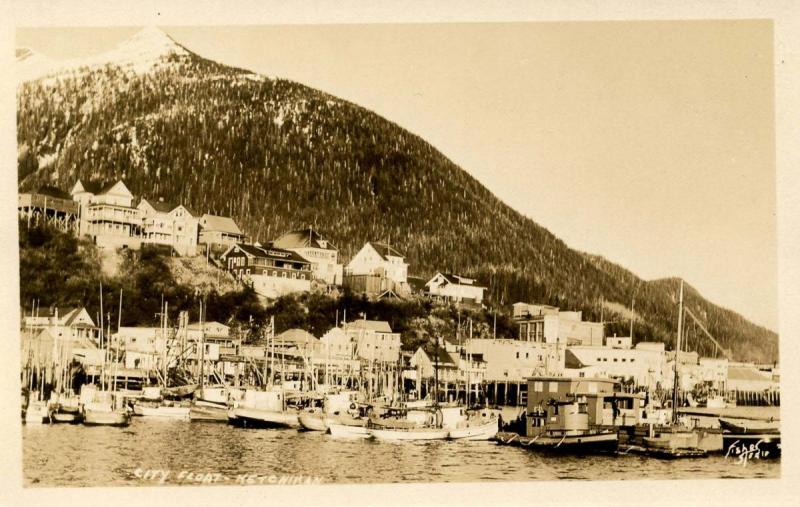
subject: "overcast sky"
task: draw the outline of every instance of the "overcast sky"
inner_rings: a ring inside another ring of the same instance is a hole
[[[681,21],[484,24],[262,26],[218,28],[161,27],[179,43],[206,58],[307,84],[369,108],[421,136],[486,185],[501,199],[554,233],[573,248],[605,256],[647,279],[679,275],[716,303],[733,309],[760,324],[777,329],[776,221],[772,25],[767,21]],[[19,29],[16,42],[58,59],[103,52],[139,30],[134,27],[93,29]]]

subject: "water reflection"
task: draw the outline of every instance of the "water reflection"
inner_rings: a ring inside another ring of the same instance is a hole
[[[136,476],[136,469],[172,470],[168,485],[187,483],[175,481],[180,472],[217,473],[229,479],[223,484],[235,484],[235,478],[244,474],[267,475],[300,474],[319,478],[326,483],[513,481],[572,479],[592,480],[734,478],[780,477],[780,461],[752,461],[744,467],[719,455],[702,460],[663,461],[637,456],[558,457],[543,455],[520,448],[500,446],[490,442],[381,442],[358,440],[336,440],[328,435],[285,430],[241,429],[221,424],[137,419],[127,428],[92,427],[61,425],[23,428],[25,484],[29,486],[60,486],[154,485]]]

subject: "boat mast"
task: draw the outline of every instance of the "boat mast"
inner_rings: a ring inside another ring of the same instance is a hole
[[[673,402],[672,421],[674,425],[678,420],[678,402],[679,398],[678,391],[679,384],[678,371],[679,354],[681,346],[682,333],[683,301],[683,280],[681,280],[679,300],[678,330],[677,334],[674,367]]]
[[[115,352],[114,356],[115,360],[114,367],[114,373],[113,386],[112,390],[116,391],[116,386],[118,369],[119,355],[119,349],[120,329],[121,325],[122,303],[123,290],[120,288],[119,310],[118,315],[118,328],[117,326],[118,335],[117,342],[115,348]]]
[[[439,396],[438,387],[438,357],[439,339],[438,334],[435,338],[434,359],[434,406],[438,406],[438,400]]]
[[[101,391],[105,391],[105,372],[106,362],[107,358],[106,347],[104,343],[105,336],[104,336],[103,313],[103,296],[102,281],[100,281],[100,344],[102,349],[104,353],[102,365],[101,370]]]
[[[205,364],[205,360],[204,327],[204,305],[201,299],[200,304],[199,320],[200,328],[200,384],[201,394],[204,387],[205,377],[205,373],[204,368]]]
[[[467,351],[467,347],[465,345],[465,353],[467,361],[467,367],[466,378],[467,382],[466,405],[467,409],[470,407],[471,387],[471,378],[470,374],[471,368],[471,359],[470,355]],[[469,322],[469,339],[471,343],[473,335],[473,324],[471,316]]]

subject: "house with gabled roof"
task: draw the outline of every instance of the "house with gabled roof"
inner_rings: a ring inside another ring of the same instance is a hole
[[[312,271],[315,278],[323,281],[329,285],[341,285],[343,276],[343,265],[338,263],[338,248],[313,228],[309,227],[305,229],[295,230],[284,234],[272,242],[272,246],[296,252],[312,263]]]
[[[142,220],[141,211],[132,205],[134,197],[123,181],[119,180],[102,186],[95,182],[83,181],[79,179],[73,187],[70,193],[74,201],[80,203],[81,211],[79,234],[90,236],[98,246],[103,247],[139,248],[141,244]]]
[[[398,250],[389,244],[377,242],[367,242],[348,264],[345,269],[344,285],[357,292],[362,292],[368,295],[381,297],[388,294],[402,296],[409,294],[408,275],[408,265],[405,261],[405,256]]]
[[[137,207],[142,212],[143,228],[142,234],[144,242],[155,244],[169,245],[179,254],[185,256],[193,256],[197,254],[199,227],[199,219],[198,214],[185,205],[169,203],[161,199],[142,199]]]
[[[206,213],[202,215],[199,220],[199,238],[198,243],[202,245],[206,245],[212,248],[216,246],[225,248],[238,243],[244,243],[247,238],[232,218],[225,216],[214,215]]]
[[[432,297],[453,302],[465,302],[478,304],[482,303],[486,287],[478,285],[475,279],[449,273],[438,272],[426,284],[428,292]]]
[[[346,336],[350,339],[354,346],[354,350],[357,357],[364,360],[396,364],[399,358],[401,345],[401,337],[400,333],[393,332],[388,322],[384,321],[369,320],[363,318],[350,322],[344,322],[342,328]]]
[[[250,284],[259,295],[269,298],[273,298],[290,293],[310,291],[312,277],[311,263],[296,252],[273,247],[265,247],[240,243],[231,246],[219,257],[225,269],[238,279],[245,283]]]

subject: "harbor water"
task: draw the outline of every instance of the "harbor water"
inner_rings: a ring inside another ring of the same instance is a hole
[[[438,441],[422,443],[337,440],[326,434],[293,430],[242,429],[223,424],[134,418],[128,428],[87,427],[80,425],[43,425],[23,427],[23,451],[24,481],[25,487],[134,485],[139,486],[215,484],[224,485],[299,483],[362,483],[572,480],[700,479],[735,478],[780,478],[780,460],[742,460],[715,454],[707,458],[666,461],[634,455],[606,456],[554,456],[488,442]]]

